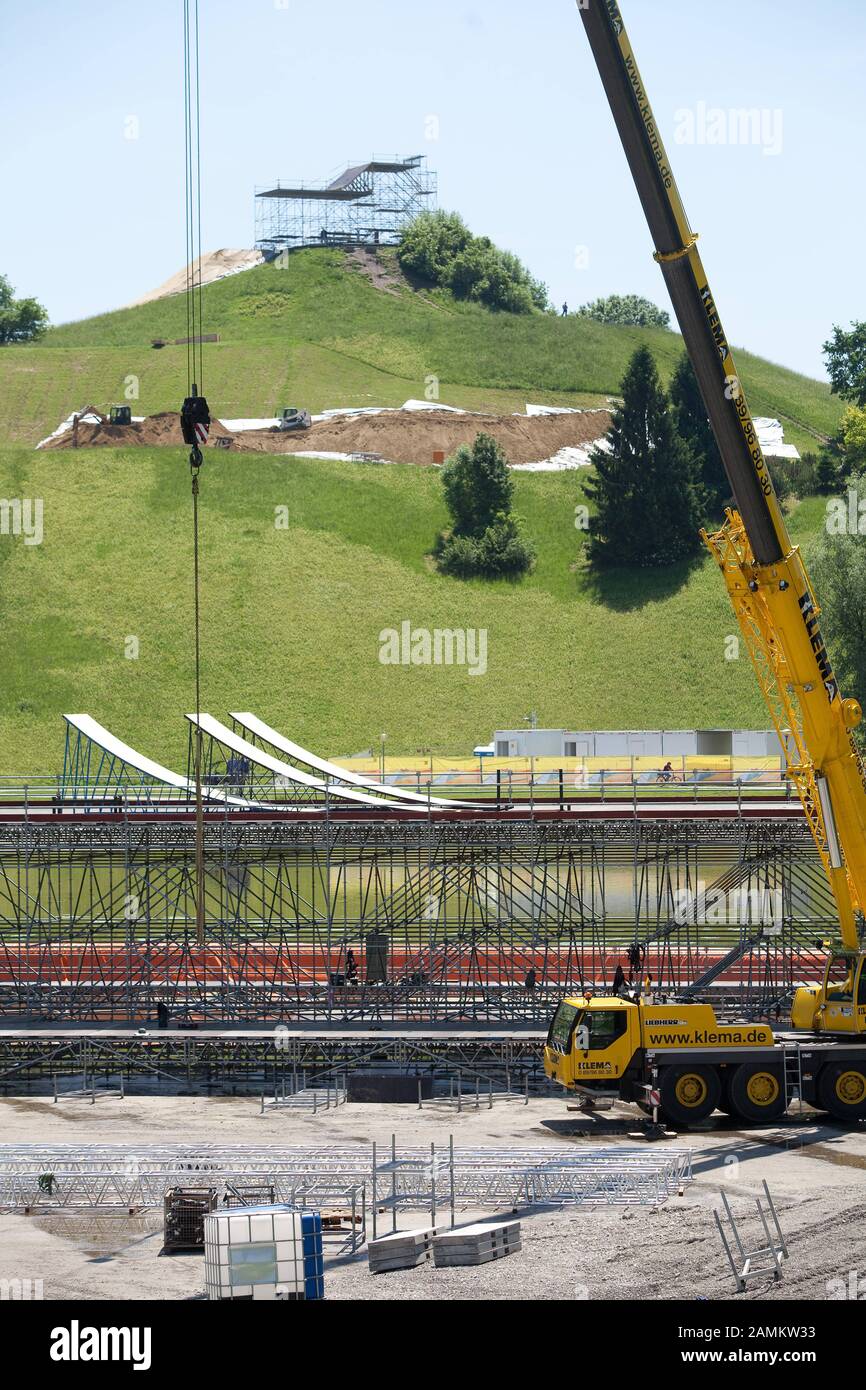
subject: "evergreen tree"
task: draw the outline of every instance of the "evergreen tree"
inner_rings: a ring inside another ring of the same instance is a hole
[[[816,469],[816,486],[819,493],[826,495],[834,493],[842,486],[844,469],[844,447],[841,431],[824,444],[819,451]]]
[[[687,447],[705,495],[704,499],[705,511],[715,517],[723,503],[732,494],[715,438],[710,425],[695,373],[687,353],[683,352],[672,375],[669,391],[677,430]]]
[[[622,405],[615,410],[607,437],[607,449],[595,449],[592,458],[596,473],[585,489],[595,508],[590,524],[590,556],[599,565],[665,566],[698,550],[701,515],[700,485],[687,446],[677,432],[651,351],[643,345],[634,352],[621,385]]]
[[[442,479],[446,504],[451,515],[453,535],[480,537],[500,514],[510,513],[513,491],[513,483],[504,453],[492,436],[479,432],[471,447],[462,444],[443,466]]]
[[[532,567],[536,556],[533,545],[522,533],[519,520],[511,512],[513,483],[503,451],[491,436],[479,432],[471,447],[463,445],[446,461],[442,474],[445,501],[452,519],[451,534],[439,536],[434,552],[441,572],[456,577],[516,578]]]

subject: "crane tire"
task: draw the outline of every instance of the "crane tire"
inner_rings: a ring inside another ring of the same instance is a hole
[[[717,1069],[711,1066],[693,1065],[667,1067],[660,1075],[659,1087],[662,1113],[671,1122],[684,1126],[701,1121],[709,1116],[717,1106],[721,1096],[721,1081]]]
[[[742,1063],[735,1071],[730,1081],[730,1099],[734,1114],[747,1120],[773,1120],[782,1116],[787,1108],[783,1074],[775,1067],[758,1063]]]
[[[818,1079],[818,1096],[821,1106],[837,1119],[855,1121],[866,1116],[866,1065],[857,1063],[837,1063],[824,1066]]]

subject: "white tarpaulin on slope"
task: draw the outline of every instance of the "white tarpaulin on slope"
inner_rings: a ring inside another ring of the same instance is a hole
[[[761,448],[764,454],[769,457],[797,459],[801,456],[795,446],[784,441],[784,428],[779,420],[767,417],[754,417],[753,421]]]
[[[564,471],[591,466],[591,452],[597,448],[605,452],[609,451],[610,445],[605,437],[596,441],[577,446],[565,446],[554,455],[544,460],[511,465],[512,471],[543,472]]]
[[[772,458],[798,459],[800,455],[795,445],[784,442],[784,428],[779,420],[769,417],[754,417],[753,421],[761,448],[765,455]],[[580,410],[580,408],[551,406],[526,403],[526,416],[575,413],[590,414],[593,410]],[[534,467],[534,465],[521,465],[521,467]]]
[[[360,452],[352,453],[296,449],[287,449],[286,453],[298,458],[314,458],[327,460],[348,461],[358,463],[381,464],[394,462],[378,456],[368,456]]]
[[[474,413],[438,402],[431,402],[409,399],[401,407],[367,406],[343,407],[332,408],[311,416],[313,423],[348,416],[421,411],[440,411],[463,414]],[[279,423],[276,417],[263,418],[222,419],[221,423],[232,432],[242,432],[246,430],[272,428]]]
[[[398,407],[371,406],[363,407],[341,407],[325,410],[322,414],[313,416],[313,420],[321,420],[350,415],[374,415],[372,414],[426,411],[438,411],[465,414],[482,412],[471,412],[439,402],[433,402],[410,399]]]
[[[277,426],[278,422],[276,416],[266,418],[250,418],[228,419],[221,418],[219,422],[228,430],[233,433],[247,430],[268,429]]]
[[[527,403],[525,407],[525,414],[530,417],[548,415],[568,414],[572,413],[581,414],[610,413],[608,407],[595,407],[589,408],[552,406]]]

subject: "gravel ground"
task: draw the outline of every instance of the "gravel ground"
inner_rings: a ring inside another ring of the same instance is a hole
[[[816,1120],[744,1132],[721,1119],[704,1130],[661,1142],[692,1148],[695,1181],[659,1208],[592,1208],[520,1212],[524,1248],[513,1256],[478,1268],[436,1270],[432,1265],[371,1277],[365,1253],[340,1257],[331,1246],[326,1259],[326,1293],[330,1299],[462,1300],[731,1298],[736,1296],[712,1214],[724,1189],[750,1241],[761,1233],[753,1198],[767,1178],[791,1251],[781,1283],[756,1281],[745,1296],[750,1299],[833,1298],[854,1272],[866,1282],[866,1133],[841,1131]],[[620,1107],[594,1121],[567,1111],[559,1099],[504,1103],[459,1115],[445,1108],[348,1105],[315,1117],[289,1112],[261,1115],[253,1098],[105,1098],[96,1103],[11,1098],[0,1102],[2,1142],[179,1142],[272,1143],[389,1142],[392,1132],[402,1144],[446,1144],[452,1132],[458,1145],[633,1144],[634,1117]],[[162,1256],[161,1213],[133,1217],[77,1215],[47,1216],[0,1215],[0,1279],[42,1279],[45,1299],[197,1299],[203,1295],[203,1258],[199,1254]],[[457,1223],[496,1218],[495,1212],[460,1211]],[[401,1213],[400,1228],[426,1224],[424,1213]]]

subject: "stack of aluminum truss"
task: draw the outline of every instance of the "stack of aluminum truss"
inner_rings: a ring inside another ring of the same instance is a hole
[[[167,1189],[190,1184],[214,1186],[222,1196],[232,1187],[266,1183],[273,1188],[276,1202],[289,1202],[302,1191],[305,1205],[314,1205],[318,1193],[330,1199],[336,1188],[369,1185],[374,1205],[411,1209],[435,1208],[437,1200],[466,1208],[593,1204],[653,1204],[665,1201],[691,1179],[691,1152],[681,1149],[540,1147],[523,1149],[455,1148],[452,1140],[448,1148],[412,1148],[392,1145],[378,1158],[375,1145],[279,1147],[200,1145],[150,1146],[0,1145],[0,1210],[136,1210],[161,1206]]]

